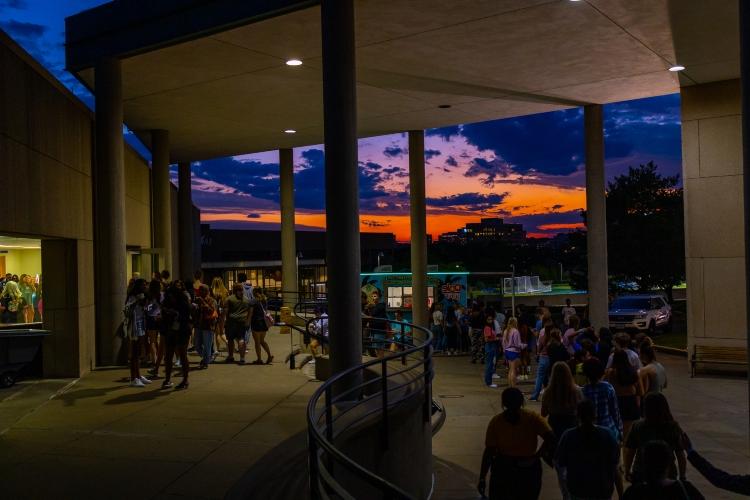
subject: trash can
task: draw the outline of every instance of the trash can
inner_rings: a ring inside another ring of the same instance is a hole
[[[11,329],[7,330],[0,330],[0,388],[9,387],[13,385],[26,367],[33,362],[41,347],[44,338],[51,333],[49,331],[36,329]]]
[[[291,309],[287,306],[282,306],[280,309],[280,322],[286,325],[290,324],[292,321]],[[279,333],[282,334],[291,334],[291,329],[287,326],[281,326]]]

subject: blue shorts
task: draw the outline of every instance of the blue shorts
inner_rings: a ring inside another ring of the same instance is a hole
[[[507,361],[511,361],[518,360],[520,357],[520,353],[512,351],[504,351],[504,356]]]

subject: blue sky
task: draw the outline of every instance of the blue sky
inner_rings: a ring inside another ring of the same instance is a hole
[[[511,222],[521,222],[530,234],[544,237],[581,226],[580,210],[585,206],[583,159],[583,124],[581,108],[550,113],[429,130],[426,137],[426,179],[428,202],[428,231],[436,235],[482,217],[499,216]],[[204,220],[217,227],[276,228],[279,223],[278,205],[279,197],[277,152],[205,160],[193,166],[193,193]],[[608,179],[627,171],[628,166],[654,161],[666,176],[681,173],[680,105],[679,94],[605,105],[606,163]],[[363,230],[394,232],[400,240],[408,240],[408,146],[404,133],[359,140],[361,218]],[[0,0],[0,26],[88,105],[93,106],[92,96],[64,68],[64,17],[105,2],[98,0]],[[321,145],[295,149],[295,173],[297,221],[299,228],[318,229],[324,227],[324,153]],[[126,134],[126,140],[143,150],[131,134]]]

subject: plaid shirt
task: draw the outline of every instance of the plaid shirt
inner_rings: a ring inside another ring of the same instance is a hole
[[[588,384],[583,387],[582,391],[584,398],[593,402],[596,412],[596,425],[605,427],[617,433],[620,438],[623,434],[623,426],[618,405],[617,397],[613,386],[607,382],[601,381],[595,384]]]

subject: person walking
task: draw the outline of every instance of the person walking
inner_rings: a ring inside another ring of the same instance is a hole
[[[269,328],[266,321],[266,311],[264,305],[264,298],[260,290],[254,289],[254,303],[251,308],[251,318],[250,323],[257,359],[252,363],[256,365],[265,364],[272,364],[273,358],[269,346],[265,339]],[[261,358],[261,348],[265,351],[267,358],[264,363]]]
[[[588,383],[582,387],[582,391],[584,398],[590,400],[595,405],[597,419],[596,424],[608,429],[618,441],[622,439],[623,431],[623,427],[616,394],[614,389],[611,384],[602,380],[605,373],[604,368],[598,360],[599,359],[591,358],[584,362],[583,371]]]
[[[620,451],[619,444],[608,429],[595,425],[595,407],[591,401],[583,400],[577,404],[577,415],[578,425],[566,431],[560,439],[555,456],[555,462],[564,479],[563,499],[606,500],[611,499],[619,473]]]
[[[537,367],[534,390],[530,398],[533,401],[537,401],[544,387],[546,387],[549,376],[550,368],[550,360],[548,352],[548,347],[550,336],[546,333],[554,327],[551,319],[548,319],[539,330],[539,335],[537,341]]]
[[[674,455],[670,445],[661,440],[652,440],[645,443],[641,451],[643,466],[642,480],[633,483],[624,493],[623,500],[703,500],[704,496],[690,483],[683,478],[676,480],[670,476],[671,468],[673,464]]]
[[[640,348],[640,358],[643,366],[639,371],[639,375],[644,393],[661,393],[667,386],[667,375],[665,367],[656,360],[656,355],[653,346],[645,345]]]
[[[471,329],[471,363],[476,364],[478,360],[484,363],[483,334],[483,330],[486,322],[484,313],[480,303],[474,303],[470,316],[469,321]]]
[[[211,295],[217,303],[218,311],[218,316],[215,327],[214,344],[214,357],[218,356],[222,343],[227,346],[227,341],[225,333],[226,311],[226,301],[229,295],[228,291],[224,284],[223,280],[219,276],[212,279],[211,290]]]
[[[488,315],[486,318],[486,324],[483,331],[485,354],[485,362],[484,381],[486,386],[490,388],[496,388],[498,387],[493,380],[495,373],[495,368],[499,352],[499,340],[495,328],[495,321],[493,316]]]
[[[606,370],[605,376],[605,380],[611,384],[615,390],[617,397],[620,414],[623,424],[623,441],[627,441],[628,435],[633,423],[639,419],[641,414],[640,409],[640,405],[643,394],[642,386],[637,372],[630,363],[625,352],[620,350],[614,354],[612,364],[610,368]]]
[[[445,348],[444,316],[442,311],[443,307],[441,303],[436,303],[432,315],[432,332],[436,343],[435,348],[435,352],[443,352]]]
[[[503,412],[492,418],[487,428],[485,439],[485,446],[481,464],[477,489],[483,497],[487,492],[486,483],[486,474],[490,471],[489,500],[509,499],[520,500],[535,500],[539,498],[542,482],[541,455],[554,452],[554,436],[548,423],[536,412],[523,408],[524,397],[519,389],[511,387],[504,390],[501,397]],[[538,440],[541,436],[543,440],[542,447],[538,449]]]
[[[161,284],[160,280],[152,280],[148,286],[146,310],[146,328],[149,356],[152,367],[148,374],[157,377],[159,365],[162,359],[164,350],[163,342],[159,342],[159,338],[161,327],[161,305],[162,297]]]
[[[200,369],[207,369],[213,358],[213,344],[215,324],[218,318],[218,307],[216,301],[211,297],[208,285],[200,283],[196,298],[196,302],[199,308],[199,316],[198,335],[200,335],[200,352],[201,358]]]
[[[578,329],[580,321],[577,316],[574,315],[568,318],[568,327],[565,331],[562,341],[571,356],[575,354],[575,341],[578,335]]]
[[[130,386],[142,388],[152,382],[140,374],[140,354],[146,339],[146,306],[147,302],[146,291],[146,281],[140,278],[135,280],[133,285],[127,297],[123,313],[124,319],[123,324],[123,328],[125,335],[129,342],[130,362]]]
[[[570,359],[570,355],[564,345],[562,344],[561,331],[553,325],[548,329],[546,331],[546,335],[550,337],[547,341],[547,350],[550,366],[554,366],[558,362],[562,361],[567,363]]]
[[[454,355],[458,354],[458,344],[459,330],[458,319],[455,306],[451,303],[448,307],[445,317],[444,336],[446,340],[445,345],[445,350],[448,356]]]
[[[526,346],[521,341],[517,318],[511,316],[508,320],[503,336],[502,345],[505,358],[508,362],[509,366],[508,377],[508,382],[510,387],[515,387],[517,383],[517,376],[521,352]]]
[[[640,370],[642,366],[638,353],[631,349],[631,338],[629,334],[622,332],[615,335],[615,348],[613,352],[609,357],[607,363],[606,368],[610,368],[614,354],[614,351],[621,350],[625,352],[631,364],[636,370]]]
[[[250,302],[244,294],[242,283],[235,283],[233,287],[232,294],[226,301],[227,313],[227,317],[225,327],[227,339],[228,351],[226,362],[231,363],[235,362],[234,354],[235,342],[237,342],[237,349],[240,357],[239,364],[245,364],[246,344],[245,332],[250,326],[250,322],[251,306]]]
[[[164,300],[161,307],[162,315],[162,338],[165,342],[165,378],[162,384],[162,389],[168,389],[173,387],[171,380],[173,361],[176,355],[182,372],[183,380],[175,388],[179,390],[187,389],[189,385],[188,377],[190,368],[187,353],[187,349],[193,327],[192,320],[192,314],[189,296],[185,294],[184,287],[170,286],[165,292]]]
[[[644,463],[644,446],[651,441],[660,440],[668,446],[671,454],[671,458],[667,475],[669,479],[685,479],[686,471],[686,455],[682,445],[682,430],[672,415],[666,397],[661,393],[650,393],[644,399],[643,411],[644,418],[634,423],[625,443],[624,453],[626,477],[633,483],[647,481]]]
[[[596,356],[602,364],[606,366],[613,349],[612,334],[609,328],[605,327],[600,327],[598,334],[598,338],[595,351],[596,352]]]

